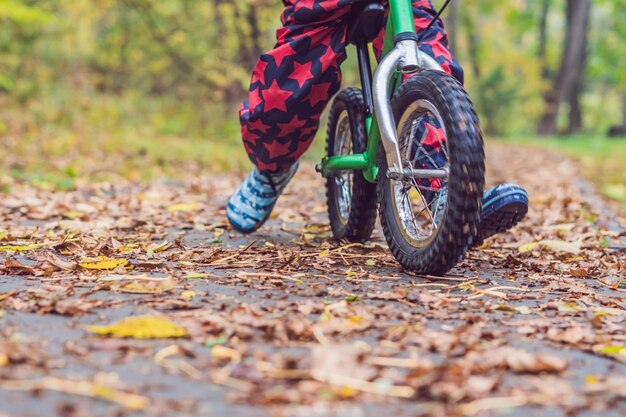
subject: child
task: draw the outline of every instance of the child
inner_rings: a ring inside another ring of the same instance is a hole
[[[297,170],[299,159],[309,146],[317,131],[321,114],[332,97],[340,88],[341,73],[339,67],[346,57],[346,36],[353,6],[360,0],[286,0],[281,17],[282,27],[277,30],[277,42],[274,49],[260,57],[253,72],[248,99],[240,106],[240,120],[244,146],[255,167],[231,197],[227,207],[227,217],[233,228],[243,233],[250,233],[261,227],[268,218],[278,198]],[[510,184],[502,184],[484,193],[479,240],[510,228],[523,218],[528,208],[528,196],[521,187]],[[444,70],[463,83],[463,70],[449,50],[446,32],[441,20],[437,20],[422,38],[420,48],[439,62]],[[412,0],[416,29],[420,32],[426,28],[436,14],[430,0]],[[374,44],[375,52],[380,55],[384,34],[384,26]]]

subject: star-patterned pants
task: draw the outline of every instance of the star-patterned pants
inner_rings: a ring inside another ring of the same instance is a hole
[[[318,129],[321,114],[332,97],[340,88],[341,74],[339,66],[346,59],[346,37],[353,4],[360,0],[287,0],[281,16],[282,27],[276,31],[277,40],[275,48],[260,57],[253,71],[248,98],[241,104],[239,112],[244,145],[250,159],[262,172],[283,172],[293,165],[309,147]],[[447,72],[463,83],[463,70],[451,54],[443,24],[439,19],[422,39],[420,46],[422,50],[436,59]],[[430,0],[413,0],[413,9],[416,27],[419,31],[425,29],[436,14]],[[384,37],[384,27],[381,27],[378,38],[374,42],[374,50],[380,55]]]

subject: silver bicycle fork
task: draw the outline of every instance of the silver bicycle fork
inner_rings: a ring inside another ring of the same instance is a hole
[[[443,67],[433,58],[420,50],[416,41],[411,39],[398,42],[395,46],[380,62],[375,72],[373,82],[373,102],[389,169],[387,173],[387,177],[396,179],[409,178],[446,178],[447,172],[443,170],[418,170],[403,167],[398,140],[398,134],[390,101],[390,81],[396,69],[403,73],[412,73],[426,69],[443,71]]]

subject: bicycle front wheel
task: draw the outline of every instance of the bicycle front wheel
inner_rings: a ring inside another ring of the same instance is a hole
[[[391,252],[403,267],[414,272],[437,275],[445,274],[460,260],[477,237],[484,184],[484,153],[482,136],[478,119],[471,100],[460,83],[449,75],[435,71],[422,71],[404,83],[393,97],[392,106],[397,126],[399,145],[402,161],[402,172],[390,177],[386,160],[381,152],[378,186],[379,212],[382,228]]]

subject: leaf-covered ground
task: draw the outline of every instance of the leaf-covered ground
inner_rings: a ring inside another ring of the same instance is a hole
[[[239,179],[234,175],[143,185],[128,183],[86,185],[74,192],[55,192],[15,185],[0,207],[0,416],[173,415],[234,416],[457,416],[468,415],[623,416],[626,412],[626,238],[624,219],[614,216],[579,178],[576,166],[553,153],[521,153],[510,146],[489,148],[489,183],[511,180],[524,184],[530,191],[532,208],[527,219],[518,228],[475,249],[447,278],[417,276],[400,270],[379,235],[368,245],[342,245],[329,240],[322,181],[305,165],[283,197],[267,227],[246,238],[225,228],[223,203]]]

